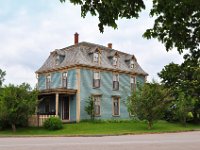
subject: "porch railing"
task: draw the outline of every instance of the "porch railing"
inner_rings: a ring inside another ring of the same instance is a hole
[[[43,125],[45,121],[46,120],[51,117],[55,117],[57,115],[43,115],[37,114],[39,115],[33,115],[29,118],[28,122],[30,127],[31,126],[35,126],[39,127],[43,126]]]

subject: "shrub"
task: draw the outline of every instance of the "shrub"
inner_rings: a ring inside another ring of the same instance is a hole
[[[55,117],[51,117],[47,119],[44,123],[44,125],[43,125],[45,129],[52,130],[58,130],[63,128],[63,125],[61,120],[59,119],[61,118]]]

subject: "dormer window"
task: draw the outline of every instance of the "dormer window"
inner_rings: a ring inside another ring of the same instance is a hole
[[[115,56],[113,58],[113,66],[118,66],[118,58],[119,57]]]
[[[60,64],[60,56],[58,55],[57,54],[55,62],[57,66],[58,65]]]
[[[94,53],[93,54],[93,62],[98,63],[99,61],[99,54],[100,53],[96,52]]]
[[[134,69],[135,67],[135,62],[136,61],[132,60],[130,62],[130,69]]]
[[[63,88],[67,88],[67,72],[63,72],[62,75],[62,86]]]

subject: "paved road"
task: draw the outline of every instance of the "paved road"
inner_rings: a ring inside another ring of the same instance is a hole
[[[0,150],[200,150],[200,132],[187,132],[183,133],[178,133],[156,134],[136,135],[116,136],[94,137],[40,137],[18,138],[0,138]]]

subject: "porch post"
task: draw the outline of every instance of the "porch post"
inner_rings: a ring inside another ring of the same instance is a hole
[[[56,116],[58,116],[59,103],[59,93],[56,93]]]

